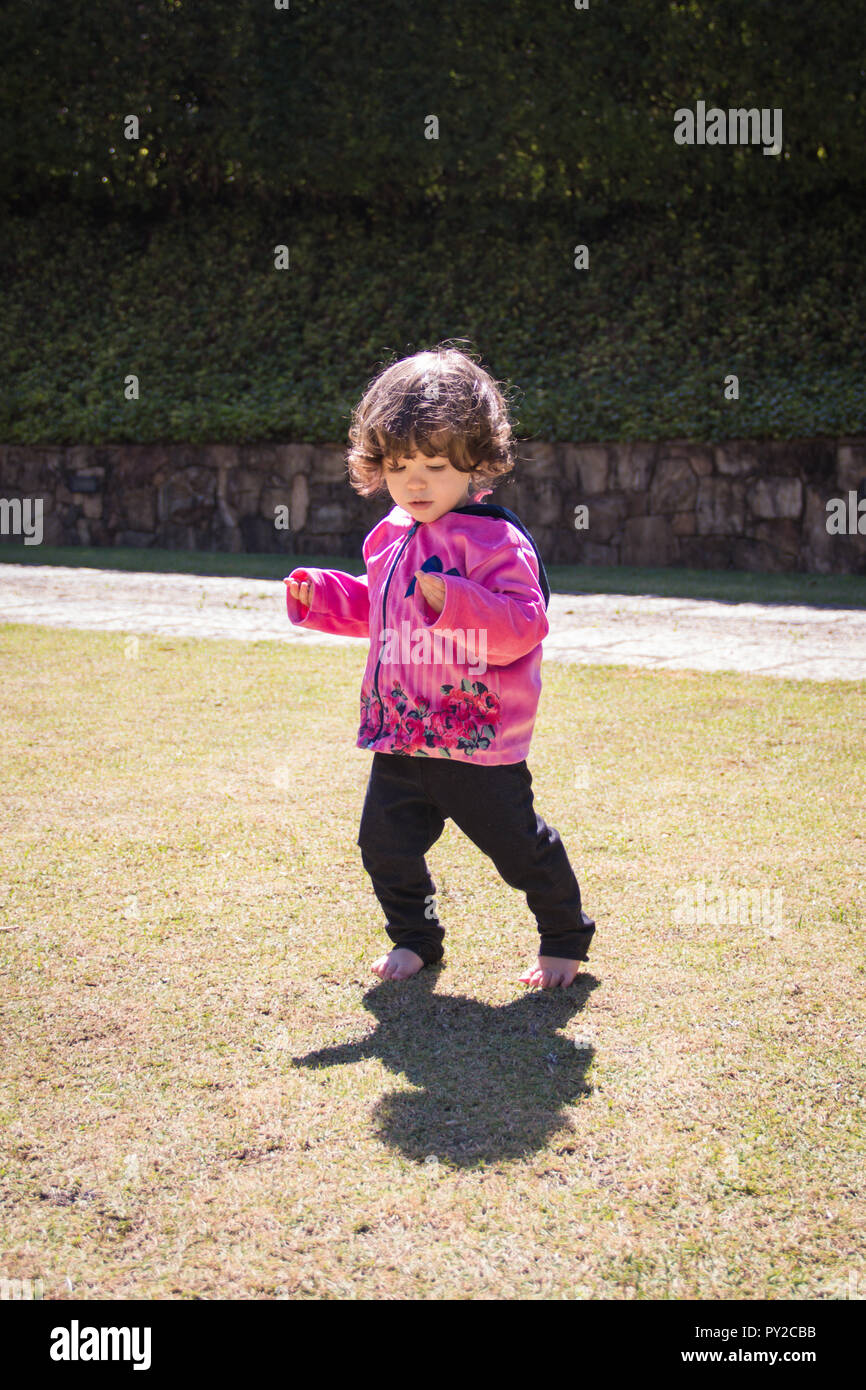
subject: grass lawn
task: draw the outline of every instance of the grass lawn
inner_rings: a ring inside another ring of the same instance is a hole
[[[445,965],[404,983],[378,982],[369,965],[390,944],[355,841],[371,754],[354,749],[363,650],[141,637],[138,660],[125,659],[124,635],[1,625],[4,836],[0,840],[0,960],[4,1021],[0,1172],[3,1276],[43,1278],[45,1298],[685,1299],[842,1298],[863,1275],[864,803],[864,682],[817,683],[548,663],[530,762],[539,812],[562,833],[597,929],[589,960],[569,990],[526,993],[516,977],[534,957],[538,934],[524,899],[450,822],[428,856],[446,936]],[[719,876],[726,888],[766,891],[774,910],[716,924],[677,921],[684,893]]]
[[[853,608],[866,608],[866,575],[818,575],[794,572],[779,574],[664,568],[545,565],[552,592],[567,593],[589,592],[703,598],[726,602],[775,603]],[[76,546],[36,546],[9,542],[0,544],[0,563],[76,566],[143,572],[172,572],[252,578],[279,579],[300,565],[337,569],[356,574],[365,572],[361,555],[350,557],[162,550],[147,548],[96,548]]]

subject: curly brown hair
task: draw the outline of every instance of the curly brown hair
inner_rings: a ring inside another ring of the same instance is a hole
[[[489,373],[464,352],[445,343],[395,362],[377,374],[352,414],[346,459],[349,482],[360,495],[370,498],[387,491],[385,465],[420,450],[426,457],[446,456],[456,470],[473,474],[470,495],[513,469],[515,461],[512,433],[505,396]]]

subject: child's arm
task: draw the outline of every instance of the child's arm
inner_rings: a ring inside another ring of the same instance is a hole
[[[427,623],[430,629],[486,629],[487,659],[493,665],[507,666],[532,651],[550,631],[538,577],[537,561],[531,545],[522,541],[516,544],[511,537],[498,549],[473,568],[471,579],[447,574],[433,577],[445,587],[444,604],[434,621]],[[425,598],[420,598],[426,615],[430,610]]]
[[[340,571],[298,568],[285,578],[287,610],[290,621],[295,625],[329,634],[354,637],[369,637],[369,594],[366,574],[357,577]]]

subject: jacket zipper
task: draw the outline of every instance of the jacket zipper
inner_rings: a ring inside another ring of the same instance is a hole
[[[383,593],[382,608],[382,627],[383,633],[386,626],[386,607],[388,591],[393,574],[406,547],[420,525],[421,521],[415,521],[412,526],[400,550],[395,558],[387,579]],[[375,668],[373,686],[380,709],[380,723],[377,732],[368,742],[372,743],[381,736],[384,719],[384,708],[378,688],[378,674],[382,659],[380,655]],[[381,632],[380,634],[380,654],[381,649]]]

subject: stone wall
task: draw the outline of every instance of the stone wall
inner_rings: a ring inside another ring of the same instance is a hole
[[[827,573],[866,573],[866,437],[759,443],[747,441],[705,446],[684,442],[619,444],[520,443],[518,469],[486,499],[514,510],[532,531],[547,564],[616,564]],[[364,535],[391,507],[390,499],[364,500],[350,488],[345,474],[345,446],[277,445],[32,447],[0,445],[0,542],[22,540],[12,532],[10,499],[43,498],[43,543],[358,556]],[[843,498],[856,527],[858,500],[862,500],[861,533],[832,534],[828,527],[828,501]],[[279,507],[288,507],[290,530],[275,527]]]

